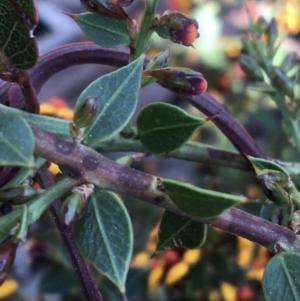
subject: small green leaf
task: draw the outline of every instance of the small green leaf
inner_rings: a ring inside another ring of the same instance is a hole
[[[39,127],[40,128],[55,135],[67,140],[72,141],[72,138],[70,132],[70,121],[64,120],[59,118],[46,116],[44,115],[33,114],[23,111],[9,107],[0,104],[0,110],[5,113],[16,114],[20,115],[22,117],[28,122]]]
[[[1,114],[0,117],[0,166],[8,165],[11,166],[34,167],[34,158],[33,154],[34,150],[34,137],[30,127],[26,121],[21,117],[17,115],[13,114]]]
[[[130,219],[126,210],[121,200],[114,194],[107,191],[96,189],[88,204],[87,208],[84,211],[82,218],[74,223],[74,232],[77,243],[82,253],[91,264],[98,270],[109,278],[113,282],[117,285],[121,292],[125,292],[125,282],[132,253],[133,241],[133,237]]]
[[[300,270],[299,268],[300,256],[298,253],[286,252],[281,252],[270,260],[267,265],[265,269],[262,282],[263,290],[265,296],[267,301],[300,301]]]
[[[130,43],[130,38],[126,22],[122,20],[120,20],[110,17],[100,15],[92,13],[83,13],[78,15],[75,15],[74,19],[85,35],[90,39],[97,44],[105,47],[109,47],[128,46]]]
[[[207,218],[214,217],[219,215],[225,210],[231,207],[247,200],[247,198],[240,196],[234,196],[229,194],[217,192],[199,188],[189,184],[187,184],[172,180],[167,180],[163,179],[162,183],[165,189],[165,193],[168,194],[171,199],[177,207],[188,214],[201,218]]]
[[[287,176],[288,176],[288,174],[286,170],[280,165],[272,161],[267,160],[253,157],[249,156],[247,156],[248,161],[249,160],[253,167],[256,173],[257,174],[258,174],[263,170],[272,170],[279,171],[283,173]]]
[[[194,249],[198,248],[205,242],[207,231],[207,226],[204,224],[195,221],[189,218],[180,216],[169,211],[165,211],[162,218],[160,225],[157,243],[157,250],[162,250],[166,247],[172,247],[177,244],[183,247],[190,249]]]
[[[154,103],[145,107],[138,115],[137,122],[138,133],[142,143],[149,151],[155,154],[164,154],[176,150],[189,139],[196,129],[200,126],[205,123],[205,119],[193,117],[178,107],[164,103]]]
[[[110,138],[123,129],[125,125],[129,122],[136,108],[138,93],[140,87],[141,75],[144,60],[144,56],[142,56],[128,65],[98,79],[88,86],[79,97],[75,110],[75,115],[77,109],[81,107],[83,102],[89,97],[95,97],[97,101],[96,115],[89,126],[85,129],[83,141],[89,145],[94,145]]]
[[[6,72],[8,68],[14,67],[22,70],[30,68],[34,66],[38,57],[38,51],[36,42],[31,33],[38,21],[38,17],[33,0],[17,0],[13,1],[9,0],[1,0],[0,7],[0,26],[1,30],[0,37],[0,72]]]
[[[23,229],[30,225],[40,218],[40,217],[49,207],[52,203],[63,195],[64,195],[74,187],[74,179],[66,177],[61,179],[50,188],[39,194],[30,201],[22,206],[18,206],[14,207],[13,211],[5,215],[0,217],[0,242],[7,238],[11,233],[11,229],[15,228],[14,229],[14,234],[18,230],[20,230],[20,225]],[[26,217],[22,219],[22,214],[26,214]],[[28,208],[23,208],[26,206]]]

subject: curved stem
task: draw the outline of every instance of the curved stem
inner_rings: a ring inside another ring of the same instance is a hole
[[[71,66],[90,63],[99,64],[103,64],[118,67],[126,65],[129,59],[129,50],[125,48],[114,49],[101,47],[89,42],[83,42],[66,45],[55,49],[41,56],[37,65],[30,71],[30,75],[34,88],[38,93],[46,81],[52,76],[58,72]],[[193,97],[182,97],[192,105],[208,116],[218,116],[212,120],[216,125],[240,152],[256,157],[267,158],[264,154],[258,147],[252,138],[240,123],[230,114],[226,108],[215,99],[207,93],[203,93],[202,95]],[[8,92],[11,84],[5,84],[0,87],[0,103],[5,103],[8,98]],[[147,57],[145,64],[150,60]]]
[[[53,204],[51,208],[51,212],[53,216],[54,221],[61,235],[65,245],[66,249],[75,271],[78,280],[80,285],[82,296],[86,301],[104,301],[99,291],[96,283],[88,265],[80,253],[75,243],[74,239],[73,234],[70,227],[67,227],[61,222],[59,214],[60,204],[59,200]],[[54,183],[54,182],[50,173],[44,164],[37,174],[38,181],[41,186],[41,188],[46,189],[50,188]]]

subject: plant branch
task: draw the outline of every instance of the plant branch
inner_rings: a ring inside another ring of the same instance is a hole
[[[40,89],[49,78],[58,72],[71,66],[89,63],[111,65],[109,66],[120,67],[126,65],[129,60],[129,50],[126,48],[110,49],[101,47],[88,42],[76,43],[63,46],[55,49],[41,56],[39,62],[30,72],[30,76],[35,90],[39,93]],[[266,158],[263,152],[259,149],[254,141],[241,124],[230,114],[226,108],[215,99],[207,93],[203,93],[202,95],[193,97],[182,97],[192,105],[208,116],[216,116],[212,120],[216,125],[240,152],[256,157]],[[11,85],[8,82],[0,87],[0,103],[4,103],[8,97],[8,92]],[[150,60],[146,57],[145,64]]]
[[[92,183],[104,189],[110,190],[126,194],[166,209],[180,215],[190,217],[195,220],[212,226],[233,234],[243,237],[267,247],[274,252],[281,250],[292,250],[300,252],[300,241],[295,233],[288,229],[260,218],[234,208],[226,211],[218,217],[209,219],[200,219],[193,216],[189,216],[177,208],[169,197],[157,188],[160,179],[129,167],[120,165],[106,158],[100,154],[82,145],[67,141],[50,134],[32,125],[32,129],[35,137],[35,154],[42,157],[50,161],[68,168],[75,173],[79,173],[87,182]]]
[[[68,253],[69,257],[71,261],[78,280],[80,284],[81,292],[83,298],[87,301],[104,301],[99,291],[96,283],[88,265],[80,253],[74,240],[73,234],[70,227],[65,226],[62,222],[59,215],[60,203],[58,199],[51,207],[51,212],[55,223],[61,235]],[[54,182],[50,173],[45,165],[37,172],[37,178],[40,185],[42,189],[47,189],[54,185]]]
[[[154,32],[153,25],[152,25],[155,13],[156,8],[158,3],[158,0],[145,0],[145,9],[143,17],[141,23],[137,38],[136,39],[131,47],[130,46],[131,50],[130,60],[132,61],[136,59],[145,51],[147,47],[152,34]]]
[[[228,112],[227,108],[222,105],[215,99],[209,94],[205,92],[197,96],[188,96],[184,97],[180,95],[178,95],[182,97],[193,106],[209,117],[216,116],[212,120],[215,124],[231,142],[239,152],[255,157],[262,158],[266,158],[265,154],[259,149],[256,143],[253,139],[241,124]]]
[[[32,113],[39,114],[40,110],[40,105],[34,88],[31,82],[28,72],[24,71],[20,71],[18,75],[18,83],[24,97],[25,106],[25,110],[28,112]]]

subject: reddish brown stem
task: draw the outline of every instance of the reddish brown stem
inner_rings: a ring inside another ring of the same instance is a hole
[[[51,207],[51,212],[53,216],[54,221],[60,233],[63,240],[74,269],[74,271],[80,284],[81,294],[85,301],[104,301],[99,291],[96,283],[88,265],[80,253],[74,240],[73,234],[70,227],[65,226],[62,222],[59,215],[60,203],[58,199]],[[37,174],[38,181],[42,189],[47,189],[52,186],[54,182],[50,173],[46,166],[43,166]]]

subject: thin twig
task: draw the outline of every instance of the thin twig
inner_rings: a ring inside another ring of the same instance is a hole
[[[40,110],[40,107],[39,102],[37,98],[36,92],[31,82],[30,76],[29,76],[28,72],[24,71],[20,71],[18,77],[18,83],[21,89],[24,98],[25,108],[26,111],[32,113],[39,114]]]
[[[103,301],[103,299],[88,265],[80,253],[74,240],[74,238],[70,227],[65,226],[62,222],[59,215],[60,203],[58,199],[51,207],[51,212],[56,225],[60,233],[65,245],[68,254],[73,266],[75,273],[80,284],[81,294],[85,301]],[[54,182],[50,173],[45,165],[37,172],[37,178],[39,183],[43,189],[47,189],[52,186]]]

